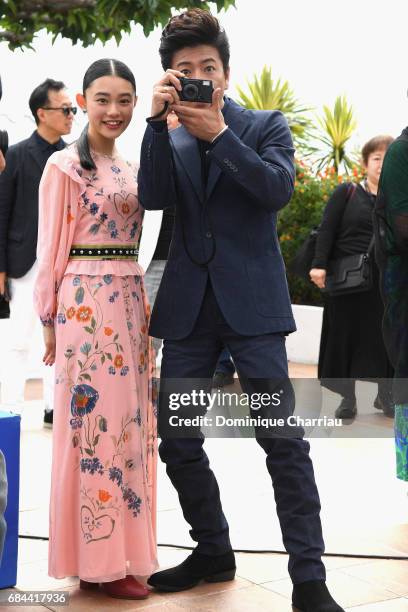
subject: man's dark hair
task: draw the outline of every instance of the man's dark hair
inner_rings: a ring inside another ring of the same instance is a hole
[[[219,22],[210,12],[200,9],[192,9],[171,18],[162,33],[159,50],[162,66],[164,70],[171,68],[172,61],[174,53],[185,47],[195,47],[201,45],[207,45],[215,47],[217,49],[223,64],[224,72],[228,71],[229,65],[230,53],[229,42],[226,34]]]
[[[61,81],[57,81],[49,78],[35,88],[30,97],[29,102],[29,106],[37,125],[39,124],[39,120],[37,115],[37,111],[41,108],[48,106],[49,102],[49,98],[48,96],[50,91],[55,91],[57,92],[65,89],[65,84]]]

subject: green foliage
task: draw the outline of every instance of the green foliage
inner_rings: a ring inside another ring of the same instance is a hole
[[[333,168],[322,174],[315,174],[310,167],[301,161],[297,161],[296,168],[296,175],[295,192],[288,206],[279,213],[278,222],[278,233],[282,252],[286,265],[288,265],[313,228],[320,224],[325,206],[332,192],[344,180],[352,180],[347,176],[337,176]],[[323,302],[321,293],[313,283],[301,279],[288,272],[288,282],[292,303],[322,306]],[[361,180],[361,170],[357,167],[353,167],[353,180],[357,181]]]
[[[336,173],[338,174],[342,163],[347,174],[355,164],[355,160],[346,154],[346,144],[354,131],[356,126],[356,121],[354,117],[352,106],[349,106],[345,96],[340,96],[336,99],[333,111],[327,106],[323,106],[323,117],[318,119],[322,132],[316,137],[326,146],[326,151],[319,159],[317,165],[317,171],[321,170],[326,167],[333,167]]]
[[[164,26],[172,15],[172,9],[179,11],[190,8],[208,8],[214,3],[219,11],[235,5],[235,0],[215,0],[213,3],[201,0],[3,0],[0,4],[0,41],[7,41],[11,50],[19,48],[31,48],[36,34],[44,28],[53,35],[53,41],[60,35],[71,40],[74,44],[81,43],[86,47],[93,44],[98,40],[104,43],[113,38],[119,43],[123,35],[130,32],[133,24],[141,24],[146,36],[158,25]]]
[[[279,110],[285,115],[292,133],[292,137],[298,147],[306,147],[311,135],[312,127],[311,119],[304,114],[311,109],[302,106],[296,98],[293,91],[288,82],[281,79],[274,80],[272,76],[272,71],[271,67],[264,66],[260,76],[254,75],[252,82],[248,82],[249,93],[245,93],[239,86],[237,89],[240,99],[236,101],[246,108],[250,109],[265,110]]]

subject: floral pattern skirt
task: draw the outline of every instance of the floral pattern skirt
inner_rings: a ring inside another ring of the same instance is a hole
[[[140,276],[92,276],[66,274],[59,289],[56,325],[56,387],[54,411],[52,475],[50,513],[49,574],[57,578],[76,576],[91,582],[107,582],[131,575],[148,576],[157,568],[156,541],[156,485],[157,441],[153,354],[148,333],[148,307],[142,280]]]
[[[395,418],[394,427],[395,433],[396,455],[397,478],[408,482],[408,404],[404,404],[395,406]]]

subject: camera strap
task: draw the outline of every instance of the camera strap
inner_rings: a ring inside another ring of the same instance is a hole
[[[168,101],[166,101],[162,110],[158,113],[150,117],[146,118],[146,122],[149,123],[156,120],[160,117],[165,114],[167,110],[169,105]]]

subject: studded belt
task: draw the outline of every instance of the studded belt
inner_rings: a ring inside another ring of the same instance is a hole
[[[134,260],[138,257],[138,248],[134,245],[102,245],[72,245],[70,250],[69,259],[74,260]]]

